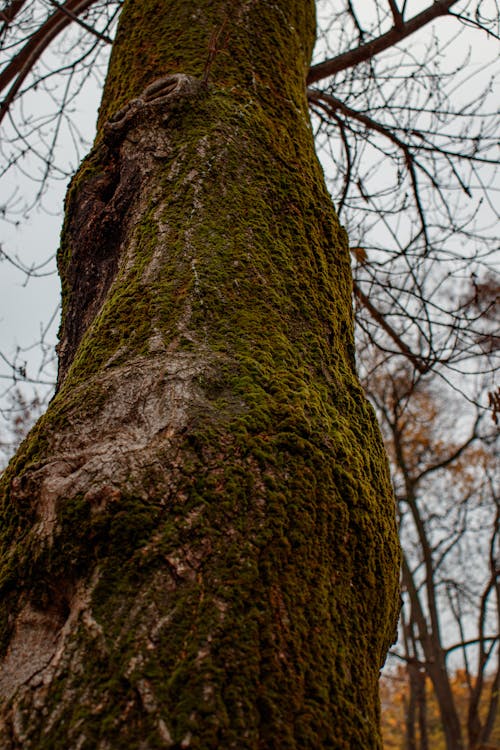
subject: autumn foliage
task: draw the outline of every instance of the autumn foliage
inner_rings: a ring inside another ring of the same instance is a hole
[[[409,742],[408,712],[410,699],[410,694],[407,668],[401,665],[381,676],[380,689],[382,712],[382,728],[385,750],[420,750],[424,747],[420,728],[417,724],[413,733],[414,745]],[[425,689],[426,725],[428,742],[427,746],[433,750],[446,750],[444,735],[438,704],[429,679],[422,673]],[[454,698],[462,721],[463,732],[466,732],[466,720],[468,709],[469,692],[466,671],[458,668],[453,674],[450,681]],[[488,744],[481,745],[481,750],[497,750],[500,746],[500,714],[497,713],[493,731]],[[487,691],[495,689],[493,679],[489,676],[486,680]],[[486,700],[480,708],[480,712],[484,717],[486,709]]]

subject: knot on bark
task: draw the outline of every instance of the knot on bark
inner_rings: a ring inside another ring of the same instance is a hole
[[[198,95],[202,87],[202,83],[194,77],[179,73],[170,75],[157,79],[147,86],[139,96],[131,100],[111,117],[109,121],[104,124],[104,136],[106,141],[113,141],[121,137],[128,131],[139,123],[159,115],[168,121],[168,111],[179,102]]]

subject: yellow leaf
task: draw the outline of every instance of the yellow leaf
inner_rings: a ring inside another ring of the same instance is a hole
[[[368,260],[367,251],[362,247],[350,247],[350,251],[353,255],[359,264],[364,265]]]

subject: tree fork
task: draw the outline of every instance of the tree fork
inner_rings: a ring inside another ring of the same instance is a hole
[[[355,374],[348,241],[335,216],[314,151],[305,95],[305,79],[314,38],[314,6],[303,0],[207,2],[125,0],[110,64],[95,146],[70,185],[59,259],[63,300],[58,393],[2,477],[1,743],[4,748],[111,748],[363,749],[379,747],[377,673],[396,630],[399,552],[386,459],[375,421]]]

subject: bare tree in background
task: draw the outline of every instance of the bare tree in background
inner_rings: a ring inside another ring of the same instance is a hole
[[[430,681],[439,707],[442,728],[447,750],[474,750],[488,745],[498,713],[500,668],[499,652],[500,618],[500,502],[497,467],[498,457],[495,425],[479,413],[458,418],[460,398],[455,394],[453,399],[436,379],[423,376],[408,363],[402,367],[392,360],[376,368],[377,354],[368,348],[363,351],[362,359],[366,366],[365,383],[379,418],[389,453],[399,513],[400,534],[403,548],[403,604],[398,645],[392,651],[405,663],[409,697],[406,721],[407,746],[413,750],[429,749],[426,678]],[[462,669],[467,685],[467,712],[451,688],[457,669]]]

